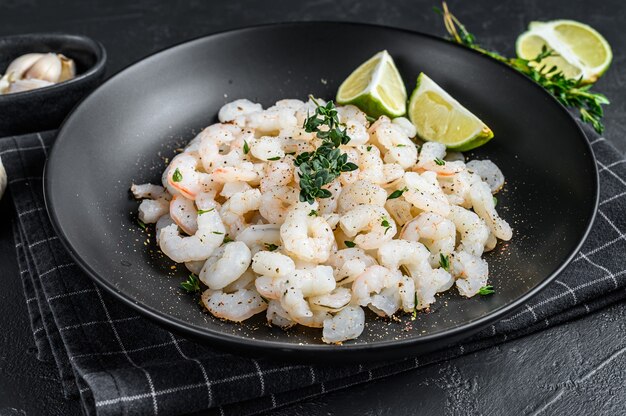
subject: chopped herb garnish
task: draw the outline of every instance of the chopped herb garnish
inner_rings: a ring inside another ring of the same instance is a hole
[[[147,228],[146,224],[144,222],[139,219],[137,219],[137,222],[141,229],[146,230]]]
[[[494,207],[497,206],[498,200],[494,195],[493,199]]]
[[[440,267],[449,272],[450,264],[449,256],[447,255],[444,256],[441,252],[440,254],[440,258],[439,263]]]
[[[478,294],[483,296],[490,295],[495,293],[494,287],[490,285],[486,285],[488,286],[481,287],[478,292]]]
[[[244,140],[243,150],[246,155],[249,153],[250,149],[248,144],[247,141]]]
[[[318,212],[315,210],[311,210],[308,215],[308,216],[313,217],[314,217],[318,216]]]
[[[398,190],[396,190],[390,194],[387,198],[387,200],[399,198],[404,192],[408,191],[408,188],[406,187],[403,188]]]
[[[280,246],[274,245],[276,244],[265,243],[265,246],[268,251],[275,251]]]
[[[382,217],[381,222],[381,226],[386,228],[385,229],[384,235],[385,234],[391,229],[391,226],[387,218],[386,217]]]
[[[219,235],[223,235],[225,233],[221,232],[214,231],[211,233]]]
[[[404,144],[397,144],[396,147],[406,147],[406,145]]]
[[[296,156],[295,164],[299,169],[298,173],[300,180],[300,201],[313,203],[316,198],[328,198],[332,196],[332,192],[322,187],[334,181],[343,172],[348,172],[358,169],[357,165],[347,160],[348,155],[340,151],[339,147],[348,143],[350,139],[339,121],[338,114],[333,102],[329,101],[326,105],[321,105],[311,96],[312,100],[317,106],[313,115],[307,117],[303,126],[306,132],[310,133],[315,132],[317,137],[322,140],[322,144],[313,152],[304,152]],[[328,127],[322,130],[322,126]]]
[[[224,237],[223,244],[225,244],[235,241],[232,239],[227,235]]]
[[[435,158],[434,161],[438,166],[442,166],[445,165],[446,162],[443,160],[439,158]]]
[[[214,208],[210,208],[212,209],[204,210],[197,210],[197,214],[200,215],[213,211],[214,211]]]
[[[291,155],[292,156],[296,154],[296,152],[288,152],[284,154],[289,155]]]
[[[372,147],[371,144],[369,147],[368,145],[366,149],[368,152],[371,151]]]
[[[604,129],[602,121],[604,114],[602,106],[610,103],[605,95],[591,91],[591,85],[586,85],[581,77],[577,79],[573,78],[568,78],[555,66],[548,67],[542,61],[547,58],[558,55],[555,51],[543,45],[540,53],[534,58],[529,60],[517,57],[513,58],[506,57],[496,52],[488,50],[479,45],[474,35],[468,31],[464,25],[449,11],[447,5],[443,2],[443,10],[438,9],[434,10],[443,16],[444,23],[452,41],[477,51],[506,64],[526,75],[553,95],[559,102],[567,107],[575,108],[579,110],[581,120],[591,125],[598,133],[602,133]]]
[[[365,115],[366,120],[370,122],[373,122],[377,120],[376,118],[368,115]]]
[[[172,178],[172,180],[175,182],[181,182],[183,178],[182,174],[178,168],[177,167],[173,173]]]
[[[194,293],[200,291],[200,286],[198,277],[195,274],[191,273],[186,281],[185,281],[180,284],[180,287],[189,293]]]
[[[266,159],[270,161],[275,161],[280,160],[280,157],[278,156],[270,158]]]
[[[344,243],[347,247],[352,248],[356,246],[356,244],[352,241],[347,240],[345,241],[344,242]]]

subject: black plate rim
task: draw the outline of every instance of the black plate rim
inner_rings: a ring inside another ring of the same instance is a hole
[[[379,350],[395,350],[438,342],[457,339],[474,333],[500,318],[512,313],[542,290],[558,276],[569,264],[580,250],[590,232],[598,210],[600,194],[599,189],[599,175],[596,156],[590,143],[581,127],[566,108],[544,89],[525,75],[504,64],[476,51],[433,35],[407,29],[368,23],[332,21],[296,21],[268,23],[224,30],[190,39],[162,49],[146,56],[117,72],[98,87],[77,105],[63,122],[45,165],[43,177],[44,202],[55,233],[72,258],[91,279],[117,299],[138,312],[165,327],[201,340],[218,342],[221,346],[235,345],[249,350],[275,352],[279,351],[298,352],[310,354],[339,354],[346,356],[352,353]],[[541,282],[514,301],[498,308],[477,319],[444,331],[403,340],[376,341],[364,344],[329,345],[325,344],[289,344],[281,342],[240,337],[207,328],[197,329],[185,322],[139,302],[122,292],[92,269],[88,263],[79,256],[64,233],[54,207],[49,198],[53,181],[50,177],[51,163],[55,155],[56,145],[65,132],[66,126],[79,110],[81,106],[118,77],[160,54],[180,47],[184,47],[211,37],[225,36],[238,32],[242,32],[265,28],[309,25],[314,26],[319,24],[328,25],[367,27],[394,31],[423,37],[473,53],[480,59],[500,65],[515,76],[522,77],[530,87],[538,89],[565,113],[567,117],[574,125],[589,152],[590,161],[593,168],[594,202],[584,230],[573,250],[568,255],[562,264]]]
[[[20,92],[0,95],[0,102],[4,101],[8,102],[15,99],[25,98],[25,99],[49,92],[59,91],[69,85],[80,83],[85,79],[89,78],[103,71],[107,60],[107,55],[106,50],[101,42],[84,35],[67,33],[56,33],[34,33],[6,36],[1,39],[3,41],[18,39],[31,39],[35,40],[44,36],[47,40],[54,39],[72,38],[83,42],[91,47],[96,57],[96,61],[94,65],[84,72],[71,79],[48,86]]]

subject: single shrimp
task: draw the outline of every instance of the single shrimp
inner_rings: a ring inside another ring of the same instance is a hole
[[[272,278],[277,278],[293,274],[296,270],[295,263],[289,256],[276,252],[261,251],[256,253],[252,259],[252,268],[255,273]]]
[[[359,305],[364,306],[369,306],[376,314],[391,316],[396,312],[400,305],[399,299],[398,284],[400,277],[399,273],[393,272],[382,266],[375,265],[369,267],[360,275],[356,279],[352,285],[353,301]]]
[[[473,208],[476,214],[483,219],[494,235],[499,239],[507,241],[512,238],[512,230],[509,224],[499,216],[495,208],[495,203],[493,199],[489,185],[478,178],[472,183],[469,193]]]
[[[460,294],[467,297],[471,297],[477,294],[479,290],[487,284],[488,278],[488,265],[486,261],[478,256],[475,256],[463,251],[454,253],[452,257],[450,264],[451,271],[456,278],[457,276],[456,285]]]
[[[231,238],[235,238],[241,231],[247,227],[244,215],[250,212],[256,211],[259,209],[261,202],[261,192],[257,189],[249,189],[244,191],[234,194],[225,202],[220,211],[221,218],[225,225],[228,229],[228,233]]]
[[[465,169],[465,164],[460,161],[445,161],[446,148],[444,144],[433,142],[427,142],[422,145],[416,167],[417,172],[430,171],[434,172],[440,176],[451,176]]]
[[[478,215],[471,211],[461,207],[455,206],[451,206],[449,219],[455,224],[456,229],[460,234],[461,238],[461,242],[458,248],[459,251],[464,251],[472,255],[481,256],[488,242],[490,234],[490,229],[482,219]]]
[[[198,228],[197,219],[198,211],[195,205],[194,201],[186,198],[181,195],[174,195],[171,200],[169,206],[169,212],[172,219],[186,234],[191,235],[195,234]]]
[[[446,217],[449,215],[450,207],[448,200],[438,184],[435,172],[425,171],[422,175],[412,172],[406,172],[404,176],[404,181],[406,185],[407,189],[403,194],[404,199],[423,211],[433,212]]]
[[[184,237],[180,235],[176,224],[166,226],[160,230],[159,237],[159,245],[164,254],[176,262],[180,263],[207,259],[215,249],[221,245],[224,237],[225,229],[218,212],[216,202],[205,194],[200,193],[196,199],[196,204],[198,209],[205,212],[197,218],[198,229],[194,235]]]
[[[366,250],[372,249],[376,249],[387,241],[392,240],[397,231],[396,224],[387,211],[382,207],[371,205],[360,205],[345,213],[341,218],[340,223],[340,227],[348,237],[354,237],[353,241],[358,246]]]
[[[430,212],[423,212],[413,220],[406,224],[404,229],[406,238],[410,234],[419,233],[419,241],[427,247],[430,252],[430,263],[434,268],[439,264],[441,256],[447,256],[454,251],[456,239],[456,228],[453,222],[437,214]],[[413,228],[417,231],[416,232],[407,230]]]
[[[225,154],[226,150],[230,149],[230,143],[236,139],[242,132],[241,128],[232,124],[213,124],[199,133],[200,141],[198,148],[199,159],[203,167],[206,172],[211,172],[217,167],[221,167],[227,165],[236,165],[242,158],[243,154],[235,149],[233,155]]]
[[[372,140],[372,142],[385,149],[385,154],[384,161],[388,163],[398,163],[402,168],[407,169],[413,167],[418,159],[418,151],[415,145],[407,135],[405,128],[391,122],[389,118],[385,116],[381,116],[369,129]]]
[[[281,305],[279,301],[275,300],[270,300],[268,303],[268,307],[266,313],[266,318],[269,324],[277,326],[285,330],[290,328],[297,324],[292,320],[288,313]]]
[[[163,183],[169,193],[173,195],[180,194],[186,198],[191,200],[195,200],[198,194],[214,191],[216,187],[212,175],[198,171],[199,160],[187,153],[180,153],[174,157],[163,174]]]
[[[323,322],[323,333],[322,340],[326,343],[340,343],[347,340],[356,338],[360,336],[364,329],[365,323],[365,317],[363,309],[357,306],[348,306],[330,318],[325,319]]]
[[[219,318],[237,322],[243,321],[267,309],[267,304],[258,293],[253,289],[241,289],[233,293],[225,293],[221,290],[215,290],[207,289],[201,296],[202,303],[210,313]]]
[[[222,289],[237,280],[247,270],[250,265],[252,256],[249,248],[243,242],[232,242],[216,249],[206,261],[199,275],[199,279],[212,290],[217,290]]]
[[[238,117],[245,116],[252,113],[262,111],[263,109],[261,104],[254,103],[246,99],[239,99],[228,103],[221,107],[218,113],[218,118],[221,123],[234,122]]]
[[[350,303],[352,296],[350,289],[343,287],[337,287],[331,292],[323,295],[311,296],[309,299],[309,303],[312,310],[319,309],[331,312],[337,312],[346,307]]]
[[[360,205],[369,205],[384,206],[387,200],[387,192],[381,187],[366,180],[359,180],[349,185],[348,184],[339,197],[337,203],[338,212],[343,214]]]
[[[378,264],[372,256],[370,256],[361,248],[353,247],[355,248],[348,248],[336,251],[332,253],[327,262],[327,264],[333,267],[334,274],[337,285],[342,285],[352,283],[358,276],[364,272],[367,267]]]
[[[289,159],[285,160],[281,160],[268,163],[265,168],[264,174],[260,181],[260,186],[261,192],[265,193],[272,190],[274,188],[288,186],[293,181],[295,168],[293,161],[294,160]]]
[[[269,222],[275,224],[283,224],[291,207],[298,201],[299,195],[297,188],[289,186],[284,186],[282,187],[275,187],[270,189],[262,195],[261,202],[259,209],[260,214]]]
[[[280,227],[276,224],[259,224],[255,225],[251,225],[243,229],[235,238],[236,241],[241,241],[247,245],[255,255],[259,251],[264,249],[268,246],[273,245],[278,246],[281,244],[280,237]]]
[[[484,182],[488,184],[492,193],[493,194],[497,193],[504,185],[505,178],[502,172],[495,163],[489,160],[473,160],[467,163],[467,168],[469,172],[477,174],[482,180]]]
[[[328,258],[335,243],[334,237],[332,229],[323,217],[316,216],[309,216],[311,210],[317,210],[318,206],[317,202],[310,204],[303,202],[298,202],[291,207],[286,216],[285,220],[280,229],[280,234],[283,247],[290,253],[304,260],[313,261],[320,263],[325,262]]]

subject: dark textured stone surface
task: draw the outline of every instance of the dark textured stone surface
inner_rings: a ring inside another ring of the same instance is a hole
[[[396,377],[341,391],[280,410],[276,415],[403,415],[426,414],[466,415],[481,414],[600,414],[613,415],[626,414],[626,304],[622,303],[580,320],[502,345]],[[444,34],[440,18],[431,11],[432,1],[417,0],[371,1],[340,1],[324,0],[301,2],[287,1],[192,1],[174,6],[154,0],[82,2],[78,0],[64,1],[61,8],[57,2],[4,0],[0,4],[0,36],[27,32],[64,31],[85,34],[103,42],[109,54],[109,75],[148,54],[181,41],[220,30],[261,23],[298,20],[343,20],[375,23],[411,29],[438,35]],[[600,2],[531,0],[515,2],[489,1],[472,2],[450,1],[451,8],[487,46],[512,55],[514,40],[530,20],[565,18],[581,20],[597,28],[611,43],[615,54],[612,69],[598,82],[597,89],[607,94],[613,103],[607,108],[606,122],[608,139],[626,152],[626,98],[622,92],[625,81],[626,42],[619,17],[626,13],[626,5],[620,0],[607,0]],[[37,362],[15,260],[9,220],[12,216],[9,197],[5,196],[0,205],[0,281],[2,289],[0,305],[0,415],[69,415],[81,413],[78,401],[64,401],[52,364]]]

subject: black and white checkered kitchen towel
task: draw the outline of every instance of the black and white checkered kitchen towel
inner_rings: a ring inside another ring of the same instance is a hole
[[[55,361],[67,397],[79,396],[86,414],[114,415],[121,414],[180,414],[211,408],[215,414],[238,415],[253,414],[334,390],[401,372],[483,348],[575,318],[626,297],[626,163],[623,155],[604,139],[587,130],[598,161],[601,185],[601,200],[595,224],[581,252],[556,280],[515,314],[497,323],[461,345],[425,356],[384,363],[340,366],[313,366],[281,363],[262,358],[254,359],[229,354],[172,334],[142,318],[98,288],[72,261],[52,229],[45,210],[42,193],[42,168],[56,133],[48,132],[0,140],[0,153],[9,177],[9,189],[16,209],[15,238],[24,290],[40,359]]]

